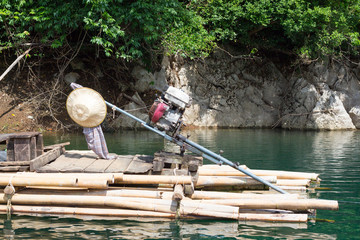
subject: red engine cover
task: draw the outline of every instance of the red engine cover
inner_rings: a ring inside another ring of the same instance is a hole
[[[161,117],[162,117],[165,112],[169,107],[169,106],[164,103],[159,102],[155,102],[152,106],[150,110],[150,114],[149,115],[151,119],[152,122],[154,123],[158,122]]]

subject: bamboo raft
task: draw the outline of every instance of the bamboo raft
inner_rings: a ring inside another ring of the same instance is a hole
[[[95,154],[88,151],[66,151],[65,147],[68,143],[42,147],[42,135],[30,133],[12,138],[0,136],[0,143],[6,141],[10,161],[0,162],[0,185],[2,189],[0,193],[0,212],[6,214],[57,214],[127,217],[148,217],[178,219],[197,218],[233,219],[241,222],[254,221],[304,223],[314,218],[317,209],[326,210],[338,210],[338,201],[307,198],[306,192],[320,184],[319,174],[285,171],[259,170],[244,168],[289,192],[289,194],[279,194],[261,183],[228,166],[204,165],[201,157],[192,155],[181,156],[173,153],[158,152],[151,156],[138,155],[118,156],[113,160],[97,159]],[[15,140],[25,136],[29,136],[30,141],[20,140],[21,145],[17,146]],[[16,154],[20,149],[22,154]]]

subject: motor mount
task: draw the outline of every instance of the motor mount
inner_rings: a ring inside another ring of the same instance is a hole
[[[149,112],[149,116],[151,121],[151,124],[159,129],[159,130],[168,132],[172,135],[179,131],[183,124],[182,117],[186,108],[190,107],[192,100],[190,96],[181,90],[171,86],[169,86],[163,93],[160,97],[156,99]]]

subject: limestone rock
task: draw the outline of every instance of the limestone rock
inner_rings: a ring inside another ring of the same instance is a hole
[[[132,102],[131,102],[124,106],[123,110],[127,111],[128,112],[138,118],[146,122],[147,122],[149,117],[148,116],[146,109],[144,109],[145,104],[142,100],[138,93],[137,92],[131,97],[138,103]],[[127,129],[131,129],[144,128],[140,123],[134,120],[123,114],[121,114],[118,118],[111,123],[110,127],[116,129],[120,129],[122,128]]]
[[[353,123],[356,127],[356,128],[360,129],[360,105],[357,105],[350,109],[349,114],[351,118]]]
[[[165,71],[164,67],[158,72],[152,73],[140,66],[136,66],[132,71],[131,75],[135,78],[136,81],[134,87],[137,92],[142,93],[143,93],[151,89],[163,90],[165,86],[167,86]]]
[[[71,72],[69,73],[64,76],[64,80],[68,83],[70,84],[71,83],[75,83],[80,77],[81,76],[77,73],[75,72]]]

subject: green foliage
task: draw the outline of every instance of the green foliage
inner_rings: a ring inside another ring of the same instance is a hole
[[[86,41],[102,47],[107,56],[114,55],[129,60],[146,59],[166,48],[171,53],[180,52],[189,57],[205,56],[211,51],[214,45],[212,39],[202,25],[202,19],[193,12],[187,9],[185,5],[179,1],[157,0],[140,0],[136,1],[128,0],[94,0],[72,1],[50,0],[30,0],[26,1],[16,0],[4,1],[0,2],[0,31],[1,47],[8,47],[17,46],[25,42],[41,42],[55,48],[61,47],[75,34],[86,32]]]
[[[338,56],[353,54],[358,54],[360,42],[359,37],[360,5],[358,0],[346,0],[342,1],[326,0],[309,1],[301,0],[151,0],[86,0],[72,1],[50,0],[0,0],[0,50],[6,48],[17,47],[24,43],[41,43],[58,49],[66,44],[75,45],[84,38],[86,44],[102,47],[105,56],[116,56],[130,61],[140,59],[144,61],[150,61],[165,50],[171,54],[178,53],[191,58],[205,57],[212,52],[218,42],[233,42],[247,48],[250,54],[254,54],[259,50],[267,49],[293,53],[306,58],[317,58],[325,55]]]
[[[344,0],[346,1],[320,0],[316,1],[294,0],[215,0],[202,1],[200,0],[191,5],[192,9],[205,19],[207,29],[211,35],[215,36],[218,41],[224,41],[233,40],[241,43],[249,48],[285,50],[289,52],[294,52],[304,57],[315,58],[327,55],[340,56],[343,54],[358,54],[359,38],[360,5],[358,1]]]

